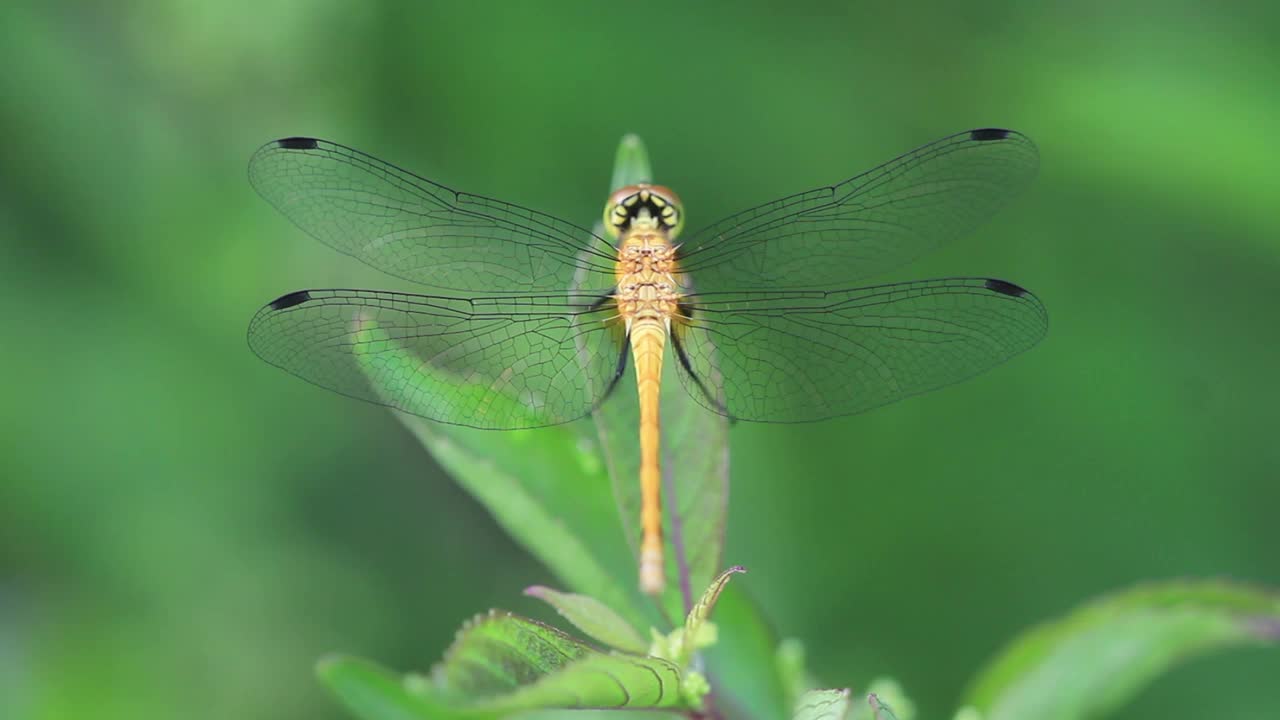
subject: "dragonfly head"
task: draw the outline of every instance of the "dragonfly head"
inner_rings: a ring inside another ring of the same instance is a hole
[[[604,211],[604,225],[610,236],[616,238],[624,231],[645,224],[656,230],[664,230],[670,240],[682,230],[684,220],[683,209],[678,196],[668,187],[646,184],[638,184],[624,187],[611,194]]]

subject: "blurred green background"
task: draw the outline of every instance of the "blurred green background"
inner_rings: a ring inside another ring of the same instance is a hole
[[[737,426],[727,561],[750,567],[745,583],[784,634],[802,638],[824,683],[862,685],[881,672],[900,678],[926,718],[946,718],[972,672],[1016,632],[1100,593],[1146,579],[1214,575],[1280,586],[1280,446],[1274,438],[1280,357],[1280,178],[1278,6],[1274,3],[1119,2],[1023,3],[578,3],[355,4],[328,1],[19,3],[0,8],[0,297],[6,310],[0,440],[0,714],[7,718],[342,718],[312,678],[313,659],[336,648],[405,668],[433,663],[463,617],[493,605],[534,613],[521,588],[555,580],[491,524],[485,510],[456,488],[388,412],[326,393],[264,365],[245,348],[244,326],[260,304],[294,288],[334,286],[404,288],[307,238],[250,191],[244,172],[249,153],[268,139],[304,133],[348,143],[444,183],[591,223],[601,210],[617,138],[632,130],[647,140],[659,181],[679,190],[694,228],[750,204],[840,179],[949,132],[990,124],[1021,129],[1040,144],[1043,172],[1031,192],[978,233],[893,276],[992,275],[1025,284],[1048,304],[1053,324],[1044,345],[975,381],[853,418],[806,426]],[[1275,718],[1280,710],[1280,657],[1259,650],[1194,662],[1159,681],[1123,717]]]

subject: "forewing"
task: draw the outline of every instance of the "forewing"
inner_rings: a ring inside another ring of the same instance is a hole
[[[1038,299],[1025,289],[998,279],[962,278],[921,281],[839,291],[781,291],[770,293],[713,293],[688,296],[683,307],[685,316],[673,329],[681,377],[687,391],[706,407],[736,419],[769,422],[804,422],[857,413],[972,377],[1034,346],[1047,331],[1047,313]]]
[[[455,298],[360,290],[308,290],[287,294],[259,310],[247,330],[250,348],[264,360],[313,383],[339,393],[442,422],[488,429],[519,429],[567,422],[585,416],[603,399],[624,369],[623,331],[611,299],[564,295]]]
[[[839,184],[786,197],[733,215],[692,235],[680,251],[682,270],[691,274],[696,289],[703,291],[847,287],[850,282],[888,271],[976,228],[1032,181],[1038,166],[1038,152],[1029,138],[1012,130],[980,129],[956,134],[926,145]]]
[[[531,292],[564,290],[580,269],[592,287],[609,288],[614,258],[607,243],[586,229],[545,214],[481,196],[457,192],[354,149],[314,138],[288,138],[267,143],[254,154],[249,165],[249,179],[257,191],[304,231],[328,245],[389,274],[435,288],[481,293]]]

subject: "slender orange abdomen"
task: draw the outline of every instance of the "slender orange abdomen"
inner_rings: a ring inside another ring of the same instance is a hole
[[[661,594],[665,585],[665,568],[661,519],[661,482],[659,404],[663,354],[665,339],[665,324],[660,320],[647,318],[634,321],[631,330],[631,344],[635,363],[640,409],[640,475],[642,499],[641,515],[642,537],[640,555],[640,581],[642,592],[653,595]]]

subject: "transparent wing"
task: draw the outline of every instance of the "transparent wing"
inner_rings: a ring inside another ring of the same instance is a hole
[[[624,332],[611,299],[582,295],[565,299],[563,295],[455,298],[363,290],[308,290],[288,294],[262,308],[251,321],[247,335],[251,349],[264,360],[326,389],[438,421],[487,429],[519,429],[567,422],[586,415],[604,398],[625,369]]]
[[[743,293],[703,293],[689,296],[683,306],[684,319],[673,326],[673,340],[685,389],[707,408],[737,419],[770,422],[804,422],[857,413],[972,377],[1034,346],[1047,331],[1047,314],[1041,302],[1025,289],[999,279],[963,278],[921,281],[837,291],[790,291]]]
[[[926,145],[841,183],[783,198],[734,215],[693,234],[680,249],[681,269],[690,274],[698,291],[847,287],[851,282],[890,270],[972,230],[1011,199],[1033,179],[1039,158],[1034,143],[1018,132],[999,129],[979,129],[956,134]]]
[[[249,161],[249,179],[256,190],[304,231],[328,245],[389,274],[436,288],[482,293],[540,292],[566,289],[580,270],[592,287],[610,287],[615,257],[608,243],[586,229],[545,214],[481,196],[457,192],[354,149],[336,143],[310,138],[289,138],[266,143]]]

